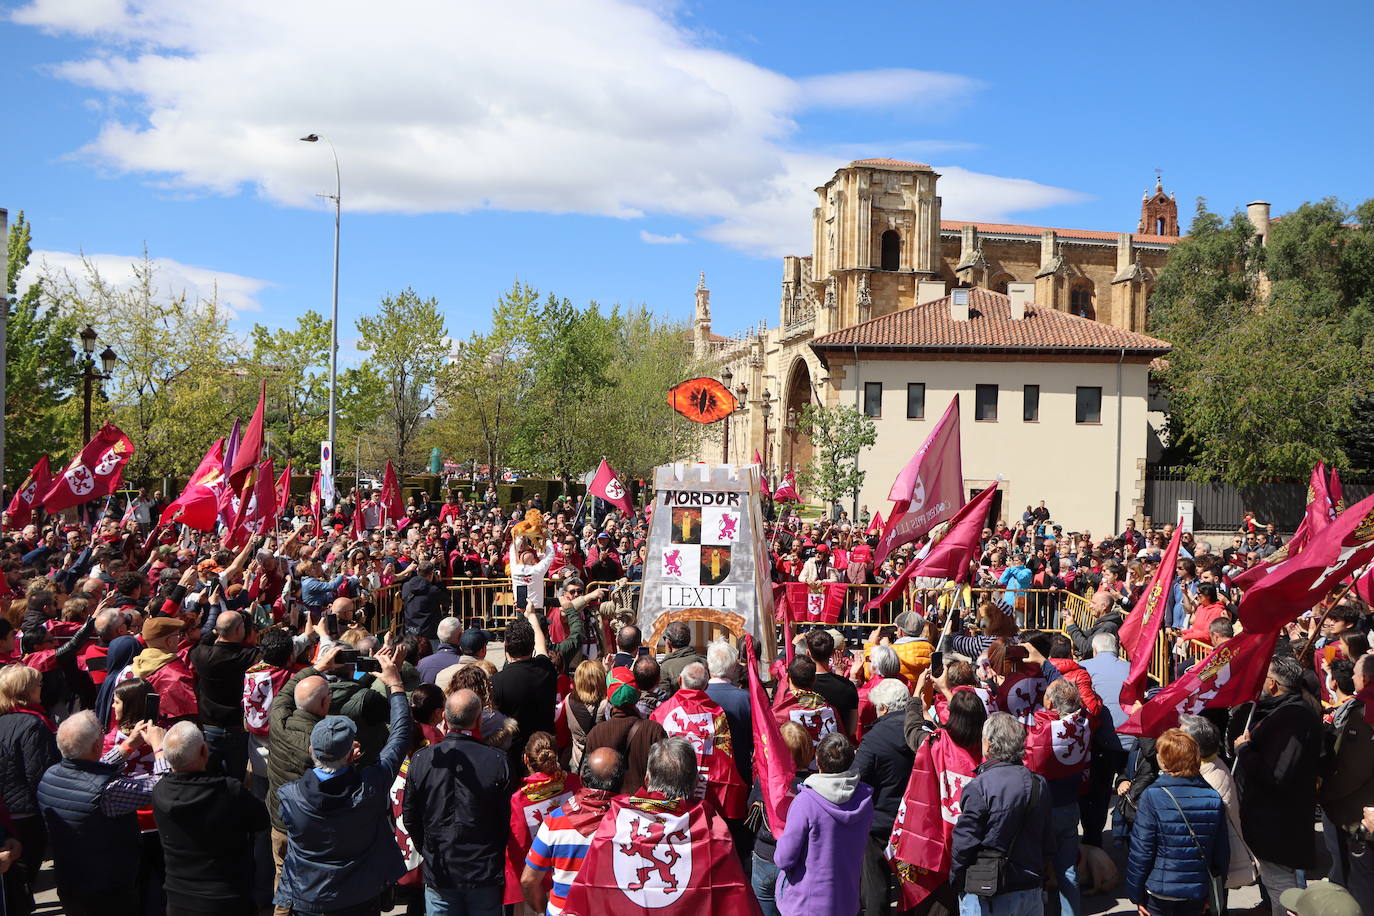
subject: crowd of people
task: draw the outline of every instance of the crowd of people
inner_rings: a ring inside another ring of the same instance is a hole
[[[404,519],[385,520],[365,493],[347,496],[317,521],[304,504],[286,511],[278,529],[229,550],[215,534],[157,525],[161,506],[142,492],[93,524],[55,516],[0,536],[0,860],[6,913],[30,914],[41,867],[49,857],[65,913],[370,914],[396,907],[437,914],[606,913],[615,894],[764,914],[1083,913],[1082,890],[1121,891],[1145,914],[1226,913],[1228,891],[1256,884],[1273,914],[1374,913],[1374,656],[1369,653],[1370,608],[1349,594],[1327,613],[1298,616],[1281,639],[1257,703],[1188,717],[1154,740],[1118,732],[1132,710],[1118,701],[1129,668],[1116,634],[1161,561],[1172,526],[1100,537],[1056,525],[1044,504],[985,529],[966,583],[918,581],[899,615],[877,619],[853,601],[834,627],[809,627],[761,675],[792,783],[785,821],[761,778],[746,656],[727,639],[698,645],[686,623],[671,623],[657,646],[619,611],[644,572],[648,518],[580,512],[571,500],[500,507],[494,499],[412,497]],[[1224,550],[1184,533],[1166,619],[1180,672],[1194,659],[1182,647],[1231,637],[1238,593],[1231,580],[1282,543],[1251,518]],[[775,582],[885,584],[900,575],[918,544],[874,564],[877,536],[863,517],[802,521],[780,506],[767,529]],[[915,878],[892,849],[913,818],[909,783],[932,760],[943,760],[937,828],[922,835],[936,881]],[[515,606],[494,659],[491,616],[457,614],[448,580],[507,579]],[[1050,629],[1026,614],[1028,593],[1074,593],[1089,601],[1094,619]],[[394,619],[378,596],[400,592]]]

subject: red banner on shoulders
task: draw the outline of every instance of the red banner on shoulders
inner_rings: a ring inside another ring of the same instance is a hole
[[[917,753],[885,854],[898,879],[899,893],[898,910],[908,910],[917,905],[948,879],[952,830],[960,814],[960,801],[964,787],[971,781],[981,760],[956,744],[942,728],[923,743]]]
[[[738,819],[744,817],[748,790],[741,778],[734,762],[732,740],[727,718],[722,708],[703,691],[682,688],[652,713],[651,718],[663,726],[667,735],[684,737],[691,743],[696,753],[700,772],[699,797],[708,797],[726,818]]]
[[[673,802],[651,795],[616,797],[597,830],[563,908],[564,916],[703,916],[707,914],[760,914],[759,905],[743,873],[725,819],[701,801]]]

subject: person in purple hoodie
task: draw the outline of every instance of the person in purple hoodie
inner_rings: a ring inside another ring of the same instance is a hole
[[[852,770],[856,749],[841,733],[831,733],[822,739],[815,750],[819,772],[807,777],[788,811],[785,828],[775,847],[774,861],[779,871],[775,897],[781,915],[826,913],[830,916],[852,916],[859,911],[861,861],[874,815],[871,788],[859,781],[858,774]]]

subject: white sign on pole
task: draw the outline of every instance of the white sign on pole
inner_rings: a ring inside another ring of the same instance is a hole
[[[332,442],[328,440],[323,440],[320,445],[321,489],[321,498],[323,506],[326,510],[332,510],[335,500],[335,491],[333,469],[333,455]]]
[[[1181,518],[1182,529],[1186,531],[1194,531],[1194,509],[1195,505],[1194,500],[1188,499],[1179,499],[1177,502],[1177,510],[1176,514]]]

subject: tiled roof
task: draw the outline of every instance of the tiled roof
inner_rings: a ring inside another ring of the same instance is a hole
[[[871,158],[858,160],[850,162],[850,167],[869,167],[908,170],[930,170],[931,166],[927,164],[888,158]]]
[[[1057,310],[1029,305],[1023,319],[1012,319],[1009,296],[981,288],[969,289],[969,320],[956,322],[951,316],[950,295],[819,337],[810,343],[815,348],[852,348],[936,351],[1036,352],[1065,351],[1127,352],[1138,355],[1162,355],[1171,348],[1167,342]]]
[[[958,232],[966,225],[972,225],[981,233],[1020,235],[1038,237],[1045,231],[1052,231],[1062,239],[1085,239],[1115,242],[1119,233],[1094,230],[1067,229],[1011,224],[983,223],[953,220],[941,220],[941,230]],[[1180,237],[1132,233],[1132,241],[1137,242],[1173,245],[1179,242]]]

